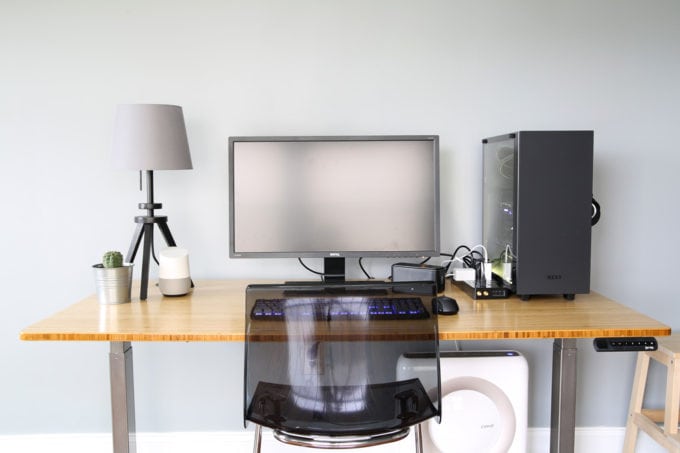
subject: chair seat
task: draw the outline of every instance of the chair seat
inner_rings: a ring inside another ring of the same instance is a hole
[[[282,430],[273,430],[274,437],[281,442],[292,445],[323,449],[346,449],[373,446],[392,442],[400,440],[409,435],[410,427],[373,435],[359,436],[307,436],[294,433],[290,433]]]
[[[265,382],[258,383],[246,416],[248,420],[294,436],[305,438],[323,438],[334,439],[354,437],[368,438],[385,433],[391,433],[424,421],[437,415],[437,411],[419,379],[413,379],[375,384],[313,387],[295,386]]]

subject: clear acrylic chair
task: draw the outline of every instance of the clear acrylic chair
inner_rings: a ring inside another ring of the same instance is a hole
[[[244,395],[244,424],[250,421],[256,424],[254,452],[260,452],[262,427],[272,428],[275,438],[284,443],[319,448],[352,448],[376,445],[402,439],[415,427],[416,452],[421,452],[420,423],[440,415],[439,355],[436,311],[432,310],[436,287],[429,282],[395,283],[333,283],[309,285],[250,285],[246,291],[246,323]],[[428,375],[409,376],[397,369],[399,357],[412,353],[435,354],[437,367],[431,367]]]

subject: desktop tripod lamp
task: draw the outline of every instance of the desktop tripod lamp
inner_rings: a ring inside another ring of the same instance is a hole
[[[146,215],[135,217],[136,228],[125,261],[133,263],[143,238],[143,249],[140,300],[146,300],[147,294],[150,258],[152,257],[154,224],[157,225],[169,247],[177,246],[167,224],[167,216],[155,216],[155,210],[162,208],[162,204],[154,202],[153,171],[160,170],[192,169],[192,165],[182,110],[180,106],[153,104],[126,104],[118,106],[113,138],[113,162],[116,167],[140,171],[140,190],[141,190],[141,172],[146,173],[147,197],[146,203],[139,203],[138,207],[146,211]]]

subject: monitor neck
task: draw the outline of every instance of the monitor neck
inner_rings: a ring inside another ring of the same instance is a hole
[[[323,280],[329,282],[343,281],[346,279],[345,272],[345,257],[324,257],[324,261]]]

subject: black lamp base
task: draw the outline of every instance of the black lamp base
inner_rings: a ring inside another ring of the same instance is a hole
[[[174,248],[176,244],[167,224],[167,216],[138,216],[134,218],[137,225],[126,258],[126,262],[133,263],[142,240],[144,239],[142,263],[142,268],[140,292],[140,300],[146,300],[147,298],[149,269],[153,236],[154,224],[158,225],[167,245]],[[138,206],[143,209],[147,209],[143,203]],[[162,204],[155,204],[155,208],[160,208]]]

